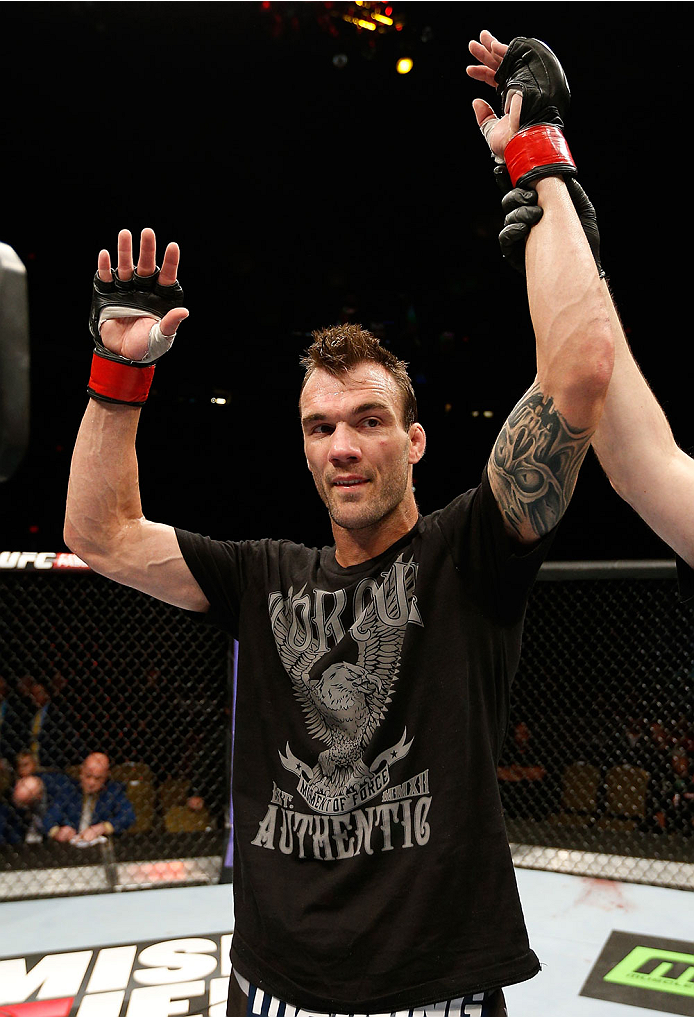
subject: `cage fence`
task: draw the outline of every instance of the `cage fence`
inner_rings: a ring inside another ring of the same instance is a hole
[[[55,554],[44,567],[7,569],[0,573],[0,696],[2,703],[0,750],[0,899],[217,881],[227,838],[229,753],[231,724],[229,639],[187,613],[109,581],[88,570],[55,567]],[[79,836],[83,793],[91,790],[93,840]]]
[[[70,556],[13,557],[4,552],[0,567],[0,900],[214,882],[221,877],[229,834],[229,767],[232,719],[233,647],[225,636],[186,613],[82,569]],[[519,671],[513,687],[509,731],[499,764],[499,783],[514,860],[520,866],[694,889],[694,630],[691,605],[679,602],[674,563],[545,564],[531,596]],[[102,783],[89,800],[94,838],[81,844],[83,791],[93,770]]]
[[[520,666],[514,685],[509,732],[500,760],[499,782],[515,864],[598,877],[694,889],[694,629],[691,604],[680,603],[674,562],[598,563],[557,563],[544,565],[530,601]]]

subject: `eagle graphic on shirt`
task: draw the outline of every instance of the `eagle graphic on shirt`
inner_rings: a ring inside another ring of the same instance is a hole
[[[331,796],[351,793],[374,775],[362,758],[388,707],[399,672],[402,647],[408,620],[421,625],[415,597],[416,565],[398,559],[384,576],[382,583],[369,599],[337,647],[330,651],[321,646],[315,635],[297,640],[291,638],[292,625],[296,623],[296,614],[290,610],[293,594],[291,587],[283,609],[271,613],[272,629],[279,655],[304,714],[308,733],[328,746],[320,752],[308,783],[318,791]],[[335,658],[335,650],[339,656],[353,656],[356,645],[356,662]],[[296,596],[303,597],[305,587]],[[327,655],[331,663],[322,659]]]

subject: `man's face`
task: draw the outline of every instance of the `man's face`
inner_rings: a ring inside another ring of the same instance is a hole
[[[20,808],[30,808],[36,804],[41,800],[43,793],[43,783],[40,778],[33,776],[30,776],[19,779],[13,791],[13,798],[14,804]]]
[[[108,774],[108,764],[98,759],[92,759],[88,757],[81,766],[80,771],[80,781],[83,793],[91,795],[98,794],[106,782]]]
[[[319,368],[310,376],[302,393],[300,406],[306,458],[317,489],[335,524],[349,530],[357,530],[376,525],[387,517],[411,495],[411,465],[420,459],[424,449],[422,428],[416,423],[407,433],[402,422],[402,393],[388,371],[378,364],[363,362],[336,378]]]
[[[36,758],[30,753],[22,754],[17,757],[16,768],[17,775],[20,779],[26,777],[35,773],[37,768]]]

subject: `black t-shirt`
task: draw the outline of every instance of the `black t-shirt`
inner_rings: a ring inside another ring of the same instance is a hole
[[[336,563],[334,548],[313,549],[286,541],[219,542],[177,530],[181,552],[212,606],[207,619],[239,639],[233,773],[235,929],[232,948],[233,965],[248,981],[291,1004],[324,1012],[388,1012],[525,980],[537,973],[540,964],[528,944],[500,803],[495,771],[508,722],[510,684],[517,667],[527,594],[549,544],[546,539],[525,554],[508,539],[485,473],[481,485],[428,516],[378,558],[344,569]]]

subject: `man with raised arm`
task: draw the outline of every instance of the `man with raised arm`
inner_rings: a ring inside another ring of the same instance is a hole
[[[500,804],[496,768],[508,721],[510,684],[516,670],[527,595],[566,505],[602,410],[612,367],[612,331],[595,262],[561,175],[570,171],[559,136],[526,145],[522,104],[517,94],[500,120],[477,107],[490,146],[499,159],[518,134],[513,156],[534,179],[545,215],[528,240],[528,293],[537,346],[537,374],[503,426],[479,484],[429,516],[420,516],[412,489],[413,469],[425,452],[425,436],[406,366],[357,324],[317,331],[305,358],[300,413],[306,462],[330,517],[335,545],[319,549],[277,540],[218,541],[145,519],[138,494],[135,432],[155,361],[166,350],[186,313],[176,281],[178,250],[170,244],[157,276],[154,234],[144,230],[135,271],[130,234],[121,232],[116,274],[105,251],[100,254],[91,315],[96,348],[89,390],[92,397],[75,448],[67,508],[66,541],[97,571],[180,607],[199,612],[239,640],[233,791],[235,827],[235,916],[228,1014],[258,1013],[383,1014],[437,1004],[448,1013],[501,1017],[506,1013],[502,987],[532,977],[541,965],[528,943]],[[542,95],[528,104],[542,123]],[[511,63],[509,81],[526,72]],[[256,382],[263,399],[261,367]]]
[[[593,436],[592,443],[602,466],[615,490],[674,551],[690,566],[694,566],[694,460],[678,447],[666,417],[635,361],[623,332],[620,327],[616,334],[614,375],[608,393],[603,420]],[[694,596],[694,586],[690,569],[680,569],[681,592],[688,597]]]
[[[613,488],[676,553],[689,567],[694,565],[694,460],[677,445],[666,416],[635,361],[604,280],[605,301],[615,346],[614,367],[602,416],[592,439],[592,445]],[[503,199],[504,210],[508,213],[501,241],[505,255],[515,267],[524,270],[524,247],[530,231],[542,217],[542,202],[537,203],[537,194],[515,188]],[[479,42],[470,43],[470,51],[481,63],[467,70],[470,75],[496,88],[495,76],[509,48],[487,32],[482,32]],[[599,269],[599,237],[594,209],[581,188],[569,180],[570,191],[590,240]],[[680,588],[687,598],[694,596],[694,572],[680,567]]]

